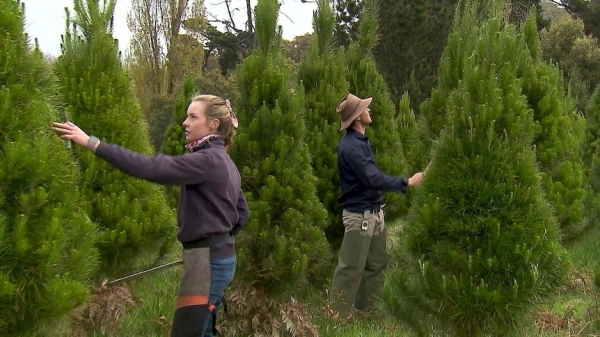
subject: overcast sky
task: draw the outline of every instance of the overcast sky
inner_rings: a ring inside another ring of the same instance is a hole
[[[73,8],[73,0],[21,0],[25,5],[25,28],[32,42],[36,37],[43,52],[56,56],[60,54],[61,35],[65,33],[65,21],[66,17],[64,7]],[[279,24],[283,26],[283,38],[289,39],[312,31],[312,13],[317,7],[315,3],[303,3],[299,0],[284,0],[280,10]],[[119,40],[119,47],[123,52],[128,47],[131,34],[127,27],[126,18],[130,8],[131,0],[117,0],[115,12],[114,29],[113,36]],[[222,0],[205,0],[207,10],[221,19],[227,18],[227,12]],[[245,5],[245,0],[232,0],[232,7],[238,7],[243,10],[234,13],[234,19],[239,27],[243,27],[246,18]],[[258,0],[251,0],[253,8]]]

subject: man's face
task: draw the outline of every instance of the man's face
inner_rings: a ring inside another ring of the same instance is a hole
[[[359,115],[358,120],[362,125],[368,125],[372,123],[372,121],[370,115],[370,108],[367,108]]]

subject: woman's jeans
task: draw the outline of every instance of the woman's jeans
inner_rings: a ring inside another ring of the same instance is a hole
[[[224,290],[228,287],[234,276],[237,262],[236,256],[232,255],[231,257],[216,259],[211,259],[210,263],[211,265],[211,280],[209,300],[215,307],[214,309],[215,317],[218,312],[222,299]],[[204,337],[209,337],[213,336],[212,324],[212,319],[213,315],[210,314],[206,316],[204,326]]]

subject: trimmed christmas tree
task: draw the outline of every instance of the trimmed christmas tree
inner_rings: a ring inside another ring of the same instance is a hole
[[[57,69],[62,87],[63,97],[73,121],[89,134],[96,135],[106,142],[118,144],[135,151],[148,154],[152,152],[146,125],[141,112],[136,103],[130,80],[121,63],[116,40],[111,35],[115,0],[107,1],[101,9],[98,0],[74,0],[75,16],[72,21],[67,11],[67,29],[61,47],[62,53],[57,62]],[[160,186],[127,175],[110,166],[107,162],[95,158],[90,151],[82,150],[76,154],[83,171],[82,184],[86,209],[101,229],[99,246],[107,271],[111,267],[128,267],[139,252],[155,250],[162,245],[161,252],[170,247],[173,242],[175,226],[174,215],[167,205]]]
[[[0,335],[4,336],[36,334],[47,324],[53,324],[75,307],[85,302],[89,295],[89,282],[98,264],[98,253],[94,246],[98,237],[97,229],[82,210],[78,188],[78,169],[64,143],[50,128],[51,122],[61,120],[60,113],[54,109],[57,88],[49,66],[38,49],[31,50],[24,32],[24,8],[20,2],[12,0],[0,0],[0,69],[0,142],[0,318]]]
[[[361,19],[358,39],[351,43],[346,53],[346,62],[348,70],[349,91],[362,98],[373,97],[373,101],[370,107],[373,122],[368,128],[366,134],[372,144],[377,165],[382,172],[391,175],[409,177],[415,172],[409,172],[404,156],[399,130],[395,116],[396,110],[382,75],[378,71],[372,55],[372,50],[376,42],[377,30],[377,17],[379,0],[372,0],[364,3],[364,9]],[[408,211],[408,204],[406,196],[398,193],[386,193],[386,220],[392,220]]]
[[[417,172],[426,167],[428,163],[426,160],[426,148],[420,141],[420,131],[414,111],[411,108],[410,98],[408,93],[404,93],[398,105],[397,123],[403,151],[406,157],[407,167],[410,172]]]
[[[320,0],[313,16],[313,27],[315,31],[315,37],[307,58],[300,63],[299,77],[300,83],[304,87],[306,108],[305,119],[307,131],[306,141],[309,147],[315,176],[319,178],[316,181],[317,195],[329,214],[327,232],[328,239],[332,242],[334,246],[339,246],[344,230],[341,219],[342,209],[337,200],[340,190],[337,162],[336,148],[341,136],[339,115],[335,111],[338,104],[348,91],[347,77],[343,54],[334,52],[334,36],[335,16],[328,0]]]
[[[326,222],[326,212],[316,195],[316,179],[312,171],[310,156],[306,141],[306,131],[304,123],[304,95],[302,87],[296,93],[290,90],[290,75],[281,44],[281,33],[276,27],[279,6],[276,0],[260,0],[255,8],[256,22],[256,36],[259,46],[243,63],[238,70],[238,84],[241,96],[239,104],[233,107],[238,115],[241,124],[230,154],[241,172],[243,188],[250,206],[251,218],[245,229],[240,233],[238,243],[238,256],[242,269],[239,276],[241,280],[256,282],[253,285],[271,296],[276,296],[324,275],[330,256],[330,249],[324,234]]]
[[[585,120],[583,116],[576,108],[576,101],[565,88],[562,75],[558,68],[541,61],[540,43],[536,26],[532,23],[524,26],[527,45],[535,63],[533,67],[529,67],[522,76],[524,80],[522,93],[526,96],[529,108],[533,110],[537,129],[533,140],[536,147],[536,155],[542,175],[542,182],[547,198],[553,206],[560,225],[563,241],[578,236],[592,224],[585,217],[584,202],[590,192],[585,186],[584,177],[584,168],[581,150],[585,139]]]
[[[584,169],[581,152],[584,139],[585,125],[585,119],[576,109],[576,101],[565,91],[561,74],[557,67],[539,62],[523,76],[523,93],[527,99],[529,108],[533,109],[536,126],[536,133],[534,139],[537,159],[542,175],[542,183],[548,200],[553,206],[560,225],[563,241],[579,235],[591,225],[585,216],[584,207],[584,201],[587,193],[584,180]],[[531,41],[537,43],[537,33],[531,32]],[[537,46],[528,43],[530,50],[537,50]]]
[[[185,146],[188,142],[185,138],[185,128],[182,123],[187,117],[187,110],[191,100],[197,91],[192,77],[186,77],[183,82],[181,91],[175,101],[173,112],[172,121],[165,133],[165,142],[162,146],[162,153],[170,155],[182,155],[185,151]],[[179,195],[179,186],[167,186],[166,189],[168,202],[171,207],[177,208]]]
[[[565,89],[558,69],[540,60],[539,39],[536,26],[532,24],[523,28],[531,30],[525,34],[527,49],[532,56],[515,76],[523,81],[521,93],[527,97],[528,106],[533,110],[536,125],[534,139],[537,159],[543,176],[542,183],[548,199],[555,209],[564,239],[575,237],[588,227],[589,223],[584,214],[582,201],[587,193],[584,185],[582,161],[580,149],[583,141],[584,121],[581,115],[576,112],[575,101]],[[438,87],[432,91],[432,97],[421,105],[423,132],[423,142],[430,148],[447,123],[446,104],[449,95],[459,84],[463,80],[467,65],[461,55],[465,50],[473,50],[475,41],[471,37],[472,32],[465,31],[466,27],[454,27],[455,33],[450,35],[438,77]]]
[[[406,165],[408,172],[418,172],[423,170],[428,164],[427,148],[420,140],[421,136],[420,131],[414,111],[411,108],[410,98],[407,92],[405,92],[398,104],[398,114],[396,118],[402,146],[402,150],[406,158]],[[410,204],[414,198],[414,194],[406,194],[406,203]]]
[[[406,253],[401,246],[395,254],[409,260],[409,267],[388,271],[382,296],[385,309],[400,320],[408,323],[424,334],[433,326],[435,331],[451,331],[458,336],[503,336],[515,331],[527,318],[534,306],[550,296],[565,279],[568,267],[566,253],[559,243],[559,228],[550,203],[546,201],[533,147],[536,126],[526,98],[522,94],[524,82],[518,78],[534,62],[528,45],[535,34],[535,16],[529,16],[524,33],[517,34],[516,26],[504,23],[502,16],[502,1],[494,1],[487,21],[480,26],[477,19],[478,1],[466,1],[464,12],[458,13],[453,39],[446,49],[462,52],[452,53],[455,62],[463,64],[460,83],[447,94],[447,124],[433,149],[434,160],[416,195],[409,217]]]
[[[380,42],[375,48],[374,52],[378,68],[383,75],[395,101],[399,100],[404,91],[409,91],[414,104],[418,104],[425,100],[436,83],[436,74],[439,63],[450,29],[457,0],[441,0],[435,1],[423,0],[400,1],[396,0],[381,0],[378,14],[380,29]]]

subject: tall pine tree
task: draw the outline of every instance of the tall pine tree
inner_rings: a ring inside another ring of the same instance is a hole
[[[525,83],[521,86],[521,93],[527,97],[528,106],[534,111],[534,118],[536,125],[534,139],[537,159],[543,176],[542,183],[548,199],[556,210],[561,228],[565,239],[575,237],[588,227],[589,223],[584,215],[582,201],[587,193],[584,186],[582,161],[580,149],[583,139],[584,119],[575,110],[575,102],[564,87],[560,72],[540,59],[539,39],[536,26],[523,26],[533,31],[526,34],[528,50],[532,56],[527,66],[523,66],[521,72],[514,74]],[[463,79],[467,64],[461,56],[465,50],[473,50],[475,41],[471,37],[474,31],[467,31],[468,27],[454,27],[455,32],[449,36],[448,43],[441,62],[437,88],[432,91],[431,98],[421,105],[423,132],[423,140],[429,147],[448,123],[446,112],[448,96],[459,84]]]
[[[335,8],[336,25],[334,31],[336,42],[341,46],[348,47],[352,41],[356,39],[358,35],[360,22],[364,6],[365,0],[331,0]]]
[[[241,172],[243,188],[247,195],[251,216],[246,228],[239,235],[238,254],[240,263],[243,267],[240,276],[242,280],[255,281],[257,286],[272,297],[322,276],[328,271],[330,251],[324,232],[326,221],[326,211],[316,195],[316,179],[313,174],[306,136],[306,129],[304,119],[304,94],[302,86],[294,93],[290,87],[290,74],[281,43],[281,32],[276,26],[279,5],[276,0],[260,0],[255,8],[256,22],[256,37],[259,45],[238,69],[238,84],[241,96],[237,106],[233,107],[239,117],[240,127],[232,148],[232,157]]]
[[[313,26],[315,33],[315,39],[309,51],[308,57],[301,62],[298,77],[304,89],[306,106],[305,120],[307,129],[307,141],[311,155],[314,174],[318,177],[316,184],[318,197],[329,213],[327,233],[330,240],[334,245],[338,245],[343,233],[341,218],[342,208],[336,200],[340,192],[336,150],[337,144],[341,135],[339,115],[335,111],[336,106],[348,91],[348,85],[343,54],[336,52],[333,33],[335,24],[335,17],[328,0],[319,0],[318,8],[313,17]]]
[[[380,41],[375,48],[374,52],[377,64],[389,87],[394,100],[399,100],[403,92],[409,91],[414,105],[417,106],[429,96],[431,89],[435,86],[437,68],[450,30],[454,12],[458,0],[431,1],[427,0],[380,0],[380,6],[378,11],[380,26]]]
[[[565,90],[561,74],[557,67],[538,62],[523,77],[524,83],[522,92],[527,98],[530,107],[533,111],[536,124],[536,132],[534,140],[537,158],[542,175],[542,182],[547,198],[555,209],[555,213],[558,218],[564,240],[576,237],[588,228],[591,224],[585,216],[584,207],[584,201],[588,192],[585,187],[583,162],[581,155],[581,149],[584,141],[585,121],[583,117],[576,109],[576,101]],[[534,43],[538,41],[536,36],[531,35]],[[538,48],[529,43],[530,50]]]
[[[370,107],[373,122],[366,131],[366,135],[373,145],[374,154],[378,167],[386,174],[409,177],[414,172],[408,172],[406,163],[402,149],[402,144],[396,117],[396,110],[382,75],[378,71],[372,53],[377,37],[377,17],[379,0],[366,1],[359,28],[359,35],[356,41],[352,42],[346,53],[346,62],[348,70],[349,91],[362,98],[373,97],[373,101]],[[386,215],[390,220],[407,212],[408,206],[406,197],[397,193],[387,193],[386,198]]]
[[[55,108],[57,88],[49,66],[38,49],[31,50],[24,32],[24,7],[16,0],[0,0],[0,70],[0,146],[0,318],[0,335],[6,336],[34,334],[46,323],[55,322],[76,306],[87,300],[89,281],[98,265],[98,253],[94,245],[98,237],[97,229],[81,208],[78,186],[78,169],[64,142],[50,130],[51,122],[60,120],[60,115]]]
[[[554,208],[558,219],[564,240],[576,237],[591,225],[585,216],[584,207],[584,201],[589,193],[584,180],[584,168],[581,150],[585,139],[585,120],[583,116],[576,108],[576,101],[565,88],[562,75],[558,68],[540,60],[540,42],[535,25],[531,24],[524,27],[527,46],[533,58],[533,64],[520,76],[524,79],[522,92],[527,99],[528,105],[533,111],[536,124],[536,131],[533,142],[536,146],[536,155],[542,174],[542,183],[548,199]]]
[[[398,110],[397,121],[403,152],[406,157],[407,167],[410,172],[417,172],[427,165],[425,153],[427,148],[420,142],[420,130],[416,116],[411,106],[411,100],[409,94],[405,91],[398,105]]]
[[[411,108],[411,100],[407,92],[405,92],[398,104],[398,109],[397,122],[404,155],[405,155],[408,172],[417,172],[423,170],[428,164],[427,147],[420,141],[421,135],[421,129],[418,124],[417,119],[414,112]],[[414,198],[414,194],[407,194],[407,203],[411,203]]]
[[[147,130],[140,109],[136,104],[129,77],[123,68],[119,56],[117,42],[111,35],[115,0],[107,1],[102,9],[99,0],[74,0],[75,16],[72,21],[67,11],[67,30],[61,46],[63,52],[56,64],[65,103],[74,121],[88,133],[96,135],[106,142],[115,143],[142,153],[152,153]],[[156,250],[157,244],[165,249],[173,243],[175,226],[173,213],[166,204],[162,190],[159,186],[127,175],[115,169],[104,161],[95,158],[90,151],[79,151],[77,156],[83,171],[82,184],[86,209],[101,229],[99,245],[106,267],[117,266],[128,267],[136,253],[146,250]]]
[[[524,32],[518,35],[516,26],[503,23],[501,1],[495,1],[486,22],[479,26],[477,18],[477,0],[466,1],[466,9],[458,17],[453,38],[447,49],[461,52],[447,53],[455,62],[463,65],[460,83],[447,94],[447,124],[433,149],[434,160],[417,194],[409,216],[407,235],[407,250],[410,263],[409,270],[395,270],[388,272],[382,296],[386,309],[400,320],[410,323],[423,333],[433,325],[437,329],[449,329],[458,336],[501,336],[515,331],[535,305],[549,296],[565,280],[567,268],[566,253],[559,243],[560,238],[558,224],[551,205],[545,199],[540,173],[536,164],[536,153],[532,147],[536,129],[532,111],[522,93],[525,82],[517,75],[526,73],[534,62],[530,49],[532,40],[536,39],[535,15],[528,18]],[[405,256],[403,249],[398,247],[397,255]],[[455,71],[447,66],[443,71]],[[454,45],[461,42],[465,47]]]

